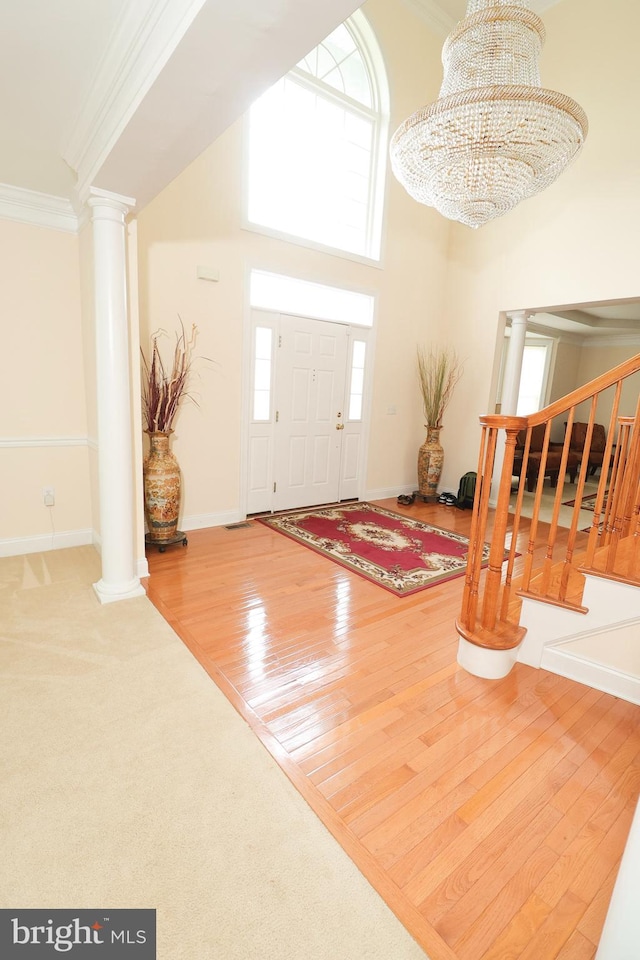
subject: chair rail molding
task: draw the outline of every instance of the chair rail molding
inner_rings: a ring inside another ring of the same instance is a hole
[[[59,436],[57,437],[23,437],[7,438],[0,437],[0,448],[6,449],[15,448],[56,447],[91,446],[91,441],[87,436],[81,437],[69,437]]]

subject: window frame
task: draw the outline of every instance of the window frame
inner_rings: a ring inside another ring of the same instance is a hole
[[[288,73],[296,82],[311,90],[317,90],[322,96],[350,109],[353,113],[373,120],[372,144],[370,155],[371,170],[367,208],[366,253],[359,253],[252,221],[248,217],[249,199],[250,152],[250,109],[245,113],[243,131],[243,166],[242,229],[382,269],[383,265],[388,132],[390,117],[390,97],[386,70],[380,48],[374,32],[363,13],[358,9],[344,22],[359,50],[369,75],[373,104],[371,109],[295,65]]]
[[[544,361],[538,396],[538,405],[535,411],[529,411],[525,414],[516,413],[517,416],[528,416],[542,409],[548,405],[552,381],[552,372],[555,362],[556,342],[553,338],[540,336],[526,335],[523,353],[523,366],[527,349],[545,350]],[[522,398],[522,371],[518,391],[517,410],[520,405]]]

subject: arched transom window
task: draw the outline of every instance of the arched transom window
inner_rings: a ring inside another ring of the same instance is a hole
[[[380,251],[388,108],[388,93],[382,59],[375,38],[363,15],[357,13],[332,33],[254,104],[249,115],[248,222],[275,232],[369,258],[379,259]]]

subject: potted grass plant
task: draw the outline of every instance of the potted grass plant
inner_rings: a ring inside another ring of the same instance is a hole
[[[165,330],[157,330],[151,337],[151,346],[149,358],[141,349],[142,375],[142,406],[144,430],[149,435],[149,451],[143,462],[144,496],[145,514],[148,531],[146,541],[162,546],[185,537],[178,530],[181,495],[181,478],[179,465],[170,448],[170,437],[179,408],[186,397],[196,402],[188,391],[193,365],[197,328],[194,324],[188,337],[180,320],[180,329],[176,332],[173,354],[167,364],[163,359],[160,347],[161,338],[170,337]]]
[[[455,387],[463,373],[462,365],[455,351],[449,347],[419,346],[417,350],[417,368],[427,435],[418,452],[418,493],[426,502],[435,502],[444,459],[444,452],[440,442],[440,434],[443,424],[443,418]]]

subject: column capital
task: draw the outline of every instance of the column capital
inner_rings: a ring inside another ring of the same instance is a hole
[[[530,317],[534,315],[531,311],[523,310],[518,310],[516,311],[507,311],[507,317],[511,320],[512,324],[515,323],[525,323]]]
[[[99,208],[104,216],[107,210],[113,212],[111,218],[123,219],[136,205],[136,200],[132,198],[107,191],[94,187],[89,187],[84,199],[87,205],[91,208],[92,212],[91,217],[95,220]]]

